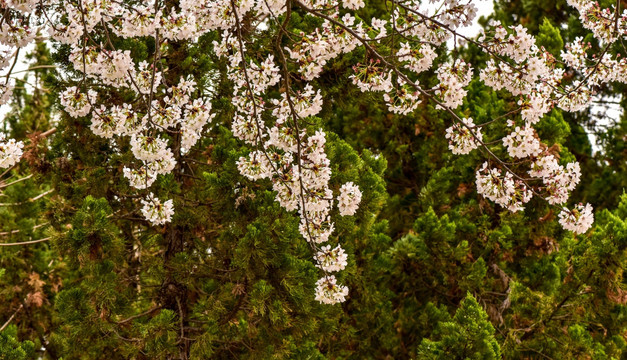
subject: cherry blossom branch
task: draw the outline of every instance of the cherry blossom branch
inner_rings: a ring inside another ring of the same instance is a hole
[[[393,71],[396,75],[423,95],[428,98],[451,115],[456,122],[467,129],[472,136],[474,140],[488,156],[498,163],[500,167],[519,181],[530,191],[535,195],[543,200],[550,206],[563,210],[563,209],[551,204],[528,183],[529,179],[523,178],[510,168],[509,164],[501,159],[473,132],[471,127],[464,123],[460,117],[449,107],[437,99],[434,95],[430,94],[415,83],[396,67],[392,64],[364,39],[352,29],[331,17],[316,11],[308,7],[298,0],[294,0],[301,8],[313,15],[324,19],[341,28],[352,36],[364,46],[372,56],[382,62],[388,68]]]
[[[8,86],[9,79],[12,73],[12,72],[16,65],[18,61],[19,56],[20,48],[17,48],[16,52],[15,50],[14,60],[9,70],[6,75],[5,80],[5,84],[7,84]]]
[[[281,46],[281,42],[285,27],[288,23],[291,17],[291,0],[286,0],[286,16],[283,23],[282,23],[277,37],[276,44],[279,52],[283,70],[284,70],[285,94],[290,109],[292,120],[296,135],[297,153],[297,164],[299,175],[298,179],[299,181],[300,199],[302,208],[302,215],[305,220],[307,233],[309,237],[307,241],[315,252],[319,250],[313,240],[314,238],[311,233],[309,216],[307,216],[305,192],[305,186],[302,179],[302,148],[300,132],[298,124],[298,115],[294,107],[290,92],[291,86],[290,76],[284,52]]]
[[[505,163],[499,158],[477,137],[469,126],[465,124],[462,120],[452,109],[441,102],[433,95],[431,95],[411,80],[395,66],[389,62],[375,49],[358,34],[350,28],[330,17],[309,8],[301,2],[297,0],[293,0],[306,11],[316,16],[318,16],[330,22],[348,32],[356,39],[362,43],[369,53],[379,60],[408,84],[413,87],[422,94],[427,97],[437,105],[441,107],[448,113],[461,125],[467,128],[471,133],[475,141],[483,147],[493,159],[503,166],[505,170],[511,173],[518,179],[522,181],[523,179],[516,173],[507,167]]]
[[[263,137],[261,133],[261,123],[259,122],[258,109],[254,94],[252,91],[252,85],[248,73],[246,62],[239,18],[234,0],[231,0],[231,4],[233,9],[234,15],[236,22],[238,43],[239,45],[239,50],[244,77],[246,84],[246,90],[253,105],[253,115],[256,125],[256,145],[262,152],[271,166],[275,174],[279,175],[282,173],[275,167],[274,163],[264,148],[258,144],[263,141]],[[280,175],[278,180],[286,184]]]
[[[437,14],[432,17],[430,17],[415,10],[401,3],[396,0],[390,0],[395,4],[407,11],[417,15],[422,18],[425,22],[429,21],[435,24],[439,27],[448,31],[453,35],[462,39],[479,47],[495,58],[508,65],[509,67],[518,72],[523,73],[521,68],[514,66],[494,52],[490,47],[480,42],[466,36],[462,34],[451,28],[445,24],[434,18],[440,14]]]

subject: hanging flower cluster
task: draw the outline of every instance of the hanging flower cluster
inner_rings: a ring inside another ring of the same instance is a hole
[[[87,94],[80,93],[77,87],[70,87],[60,94],[60,102],[66,112],[71,116],[76,118],[86,116],[91,110],[91,101],[95,101],[96,95],[97,95],[93,90],[89,90]],[[91,96],[93,100],[89,100]]]
[[[141,210],[142,213],[147,220],[154,225],[162,225],[166,223],[171,221],[171,217],[174,213],[173,204],[172,200],[168,200],[162,203],[160,199],[156,198],[153,193],[149,193],[145,200],[140,200],[143,206]]]
[[[0,105],[4,105],[5,104],[9,101],[12,94],[13,94],[13,90],[14,86],[13,82],[8,82],[4,84],[0,84]]]
[[[483,136],[479,128],[476,127],[472,118],[464,118],[461,123],[455,124],[447,129],[445,137],[449,140],[449,149],[455,154],[467,154],[478,147],[483,139]]]
[[[328,275],[330,276],[325,276],[318,280],[316,284],[316,294],[315,299],[320,302],[326,304],[333,304],[343,302],[345,301],[348,294],[348,287],[337,284],[337,281],[334,275]]]
[[[581,234],[587,231],[591,226],[594,220],[594,217],[592,211],[592,207],[588,204],[584,205],[580,203],[581,204],[576,205],[574,209],[570,210],[565,207],[559,214],[559,222],[564,228],[573,232],[576,234]]]
[[[335,248],[331,249],[330,245],[325,245],[327,246],[322,246],[320,250],[316,253],[317,266],[323,270],[327,272],[334,272],[343,270],[347,264],[347,256],[343,249],[339,245]]]
[[[16,164],[20,159],[23,153],[22,149],[24,145],[23,142],[12,139],[7,140],[4,134],[0,133],[0,169],[5,169],[10,167]]]
[[[532,193],[524,182],[515,178],[511,172],[503,172],[498,169],[489,167],[486,161],[476,173],[476,179],[477,191],[485,197],[506,208],[513,213],[524,209],[524,204],[528,202],[532,197]]]
[[[338,197],[338,206],[341,216],[354,215],[358,208],[362,198],[362,194],[358,187],[351,182],[343,184],[340,190],[340,194]]]
[[[285,80],[280,76],[280,69],[271,56],[258,63],[246,58],[246,49],[237,32],[224,31],[220,42],[215,42],[216,53],[228,59],[228,75],[235,85],[232,102],[236,110],[232,125],[233,135],[256,149],[237,161],[239,172],[250,180],[270,179],[276,194],[276,201],[288,211],[297,211],[300,218],[299,231],[316,252],[314,258],[317,266],[326,272],[342,270],[346,264],[346,254],[339,244],[332,252],[327,244],[320,249],[317,245],[328,242],[335,228],[331,216],[333,201],[333,192],[330,187],[331,173],[330,162],[325,153],[326,135],[321,129],[309,134],[304,125],[309,118],[321,112],[323,101],[320,91],[307,84],[300,91],[287,87],[280,97],[266,101],[262,100],[267,90]],[[361,199],[361,193],[356,185],[347,182],[340,191],[338,207],[342,215],[355,214]],[[325,286],[325,296],[318,299],[322,302],[331,303],[342,301],[349,290],[345,287],[336,283],[334,276],[325,276],[326,282],[318,282],[317,294]],[[263,120],[262,114],[272,116],[272,123]],[[335,288],[341,296],[329,296]],[[318,56],[324,58],[324,54],[318,49]]]
[[[623,10],[622,16],[616,15],[616,9],[605,8],[601,8],[598,2],[583,0],[567,0],[568,4],[576,8],[580,15],[580,21],[584,27],[592,31],[596,38],[607,43],[613,43],[619,38],[627,33],[627,10]]]
[[[535,136],[535,130],[531,127],[516,127],[515,130],[503,139],[503,144],[507,147],[509,155],[514,158],[524,158],[537,155],[541,152],[540,143]]]

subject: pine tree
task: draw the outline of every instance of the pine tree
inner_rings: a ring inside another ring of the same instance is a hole
[[[494,337],[494,329],[485,312],[469,292],[466,297],[461,303],[454,316],[446,321],[440,321],[431,336],[435,339],[429,338],[423,339],[418,350],[418,358],[429,359],[501,359],[499,344]]]
[[[0,332],[0,359],[5,360],[24,360],[32,358],[34,354],[34,344],[30,341],[20,342],[16,340],[17,334],[17,327],[14,325],[8,325],[7,328]]]

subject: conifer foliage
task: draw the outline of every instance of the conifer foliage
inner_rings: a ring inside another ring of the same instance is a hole
[[[496,1],[490,18],[475,18],[482,1],[356,0],[0,0],[0,104],[5,111],[0,143],[0,359],[567,359],[574,358],[619,359],[627,355],[627,290],[623,278],[627,247],[627,164],[625,104],[627,77],[627,5],[623,1],[535,0]],[[468,36],[467,27],[480,21],[482,31]]]

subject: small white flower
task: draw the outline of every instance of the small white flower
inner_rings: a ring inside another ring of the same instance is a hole
[[[23,153],[22,149],[24,145],[23,142],[12,139],[5,141],[5,135],[0,133],[0,168],[8,168],[19,162],[20,159]]]
[[[131,186],[137,189],[145,189],[149,187],[153,184],[156,179],[157,175],[156,173],[150,171],[146,166],[143,166],[138,169],[131,169],[124,166],[123,171],[124,177],[128,179]]]
[[[347,264],[347,256],[343,249],[339,245],[333,249],[328,245],[322,246],[320,251],[318,251],[314,258],[317,262],[317,267],[327,272],[334,272],[343,270]]]
[[[334,275],[329,276],[325,276],[318,280],[316,284],[317,286],[315,299],[321,303],[328,304],[334,304],[343,302],[346,300],[346,296],[348,296],[348,287],[338,284]]]
[[[571,210],[564,208],[559,215],[559,222],[564,229],[574,232],[576,234],[583,234],[590,228],[594,221],[593,209],[591,205],[589,204],[584,205],[580,203]]]
[[[342,216],[350,215],[354,215],[358,208],[362,198],[362,194],[358,187],[351,182],[346,182],[340,189],[340,194],[338,197],[338,208]]]
[[[355,10],[359,9],[365,6],[365,4],[363,0],[342,0],[342,5],[343,7],[348,9]]]
[[[537,156],[541,151],[539,140],[534,136],[536,131],[531,127],[516,127],[515,130],[503,139],[503,143],[507,148],[509,155],[514,158],[524,158],[530,156]]]
[[[60,102],[62,106],[64,106],[66,112],[71,116],[76,118],[84,116],[88,114],[91,110],[90,99],[95,100],[97,94],[92,90],[90,90],[85,94],[78,91],[77,87],[70,87],[60,94]]]
[[[483,140],[483,136],[479,128],[475,126],[472,118],[465,118],[461,120],[465,125],[457,123],[447,129],[445,137],[449,140],[449,149],[455,154],[467,154],[471,151],[479,146],[479,142]]]
[[[3,105],[9,102],[10,98],[13,93],[13,90],[14,86],[13,81],[2,84],[0,84],[0,105]],[[0,57],[0,61],[2,59],[1,55]]]
[[[150,193],[145,200],[140,200],[143,205],[141,211],[146,220],[150,222],[154,225],[162,225],[171,221],[171,217],[174,213],[173,202],[171,199],[166,201],[162,203],[153,193]]]

